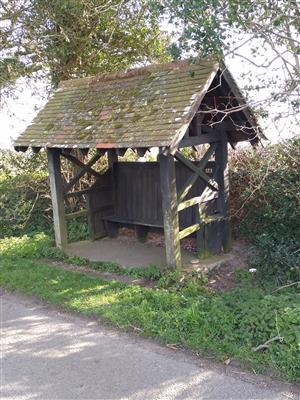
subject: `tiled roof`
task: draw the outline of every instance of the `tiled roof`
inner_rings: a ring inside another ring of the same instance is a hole
[[[66,81],[62,82],[51,98],[24,132],[15,142],[15,146],[79,148],[117,148],[163,146],[168,146],[177,138],[183,135],[189,123],[197,110],[205,93],[219,69],[219,63],[215,61],[200,61],[191,63],[187,61],[183,62],[149,66],[124,72]]]

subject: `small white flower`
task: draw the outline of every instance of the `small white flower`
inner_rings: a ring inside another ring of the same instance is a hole
[[[249,271],[250,273],[254,273],[258,271],[257,270],[256,268],[250,268]]]

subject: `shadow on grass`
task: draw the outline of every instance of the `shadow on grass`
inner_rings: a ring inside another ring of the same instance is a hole
[[[283,375],[294,378],[299,377],[300,365],[297,349],[293,345],[297,340],[298,314],[300,307],[299,299],[289,315],[286,310],[293,298],[286,297],[283,302],[272,296],[265,296],[261,289],[241,289],[234,292],[215,296],[194,295],[189,297],[189,293],[145,288],[114,281],[109,282],[77,272],[68,271],[39,264],[28,260],[3,258],[0,262],[0,281],[3,286],[36,296],[51,303],[85,315],[102,317],[123,328],[135,328],[142,333],[168,343],[185,345],[193,349],[210,352],[222,359],[233,357],[241,360],[258,371],[270,366],[276,369]],[[267,353],[252,353],[252,346],[266,342],[279,328],[293,336],[289,343],[274,343]],[[283,316],[288,315],[291,322],[287,327],[282,325]],[[277,320],[272,316],[276,308]]]

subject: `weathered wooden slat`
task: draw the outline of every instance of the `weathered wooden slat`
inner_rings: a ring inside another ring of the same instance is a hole
[[[178,211],[180,211],[192,206],[200,203],[201,201],[201,196],[197,196],[197,197],[192,198],[188,200],[181,202],[178,206]]]
[[[178,211],[180,211],[192,206],[193,206],[202,202],[206,202],[214,199],[218,197],[218,192],[214,192],[212,191],[207,187],[201,195],[182,202],[178,205]]]
[[[102,212],[100,211],[111,210],[112,208],[112,204],[108,204],[106,205],[105,205],[93,208],[92,211],[92,213],[95,213],[93,214],[97,213]]]
[[[180,240],[186,237],[199,230],[200,229],[200,225],[201,224],[197,223],[184,229],[179,232],[179,236]]]
[[[53,215],[55,236],[56,246],[63,250],[67,245],[67,234],[65,214],[64,204],[63,189],[63,185],[61,173],[60,154],[60,150],[56,149],[48,149],[48,165],[50,184],[53,211]]]
[[[65,198],[77,197],[101,190],[101,191],[110,190],[111,188],[111,186],[107,185],[101,185],[93,187],[78,191],[70,192],[64,195]]]
[[[201,130],[202,133],[198,136],[191,137],[187,137],[183,138],[178,147],[180,148],[187,147],[196,146],[202,144],[211,143],[216,142],[220,140],[220,135],[218,132],[204,133],[206,128],[202,127]]]
[[[163,224],[157,224],[150,221],[146,221],[134,220],[130,219],[120,218],[114,215],[110,215],[101,217],[103,220],[113,221],[111,222],[117,222],[123,224],[136,225],[147,226],[157,228],[163,228]]]
[[[210,224],[208,223],[223,221],[224,219],[224,215],[220,213],[215,214],[210,216],[205,216],[202,218],[202,222],[205,224]]]
[[[177,198],[175,166],[174,157],[170,154],[165,155],[161,153],[158,158],[160,166],[160,176],[162,200],[162,205],[164,225],[164,231],[166,250],[166,258],[167,266],[172,268],[181,267],[181,255],[179,231],[179,222]]]
[[[83,210],[81,210],[71,213],[65,215],[66,219],[69,220],[77,218],[82,216],[87,215],[88,211],[85,209]]]

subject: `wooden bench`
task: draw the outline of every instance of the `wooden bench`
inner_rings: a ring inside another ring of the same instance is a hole
[[[137,239],[141,242],[146,242],[148,233],[150,227],[157,228],[163,228],[163,223],[156,223],[145,221],[137,221],[125,219],[114,215],[110,215],[108,216],[103,216],[102,218],[105,224],[105,228],[109,237],[114,238],[118,236],[120,226],[126,226],[133,225],[136,233]]]

